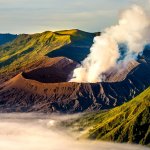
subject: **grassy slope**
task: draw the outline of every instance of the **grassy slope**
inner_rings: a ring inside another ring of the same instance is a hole
[[[42,33],[30,35],[24,34],[20,35],[13,41],[7,44],[0,46],[0,74],[3,73],[3,74],[7,72],[7,73],[22,69],[27,67],[32,64],[34,64],[40,61],[46,57],[43,57],[49,54],[54,50],[58,50],[66,45],[72,45],[77,42],[75,41],[80,41],[79,46],[80,46],[84,45],[84,41],[88,41],[88,39],[93,40],[94,34],[92,34],[77,30],[73,29],[75,30],[70,30],[54,32],[47,31]]]
[[[72,31],[65,31],[55,32],[60,35],[64,34],[66,35],[70,34],[72,35],[71,38],[72,43],[71,41],[71,43],[60,48],[60,49],[47,54],[47,56],[52,57],[60,56],[64,56],[74,60],[78,62],[80,62],[85,58],[86,58],[88,53],[89,53],[90,48],[93,42],[93,39],[96,34],[93,34],[85,32],[78,30],[78,32],[73,32],[72,34]]]
[[[67,123],[67,126],[72,126],[74,130],[81,131],[86,131],[82,136],[87,138],[101,140],[111,141],[122,142],[137,143],[150,146],[150,88],[146,90],[138,96],[129,102],[124,104],[109,111],[99,112],[90,114],[86,114],[77,120]]]

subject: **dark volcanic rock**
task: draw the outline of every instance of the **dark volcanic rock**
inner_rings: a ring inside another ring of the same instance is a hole
[[[140,63],[138,61],[132,60],[131,61],[125,64],[123,64],[119,66],[117,66],[119,67],[111,70],[113,71],[110,71],[107,75],[106,73],[106,77],[105,81],[108,82],[116,82],[123,81],[131,70],[138,66]]]
[[[67,82],[57,83],[43,83],[32,79],[28,79],[22,74],[20,74],[0,86],[0,111],[5,112],[19,111],[32,112],[36,111],[40,112],[44,112],[48,113],[53,112],[74,113],[77,112],[90,111],[102,109],[108,109],[122,104],[136,96],[150,85],[150,65],[147,63],[142,63],[130,71],[124,80],[119,82],[107,82],[91,84],[89,83],[71,83]],[[30,71],[28,75],[34,78],[34,72]]]
[[[37,68],[35,69],[27,72],[23,72],[22,75],[24,78],[34,80],[45,83],[53,83],[66,82],[68,79],[68,75],[70,75],[75,68],[79,64],[67,58],[63,57],[58,57],[54,59],[56,61],[51,61],[53,62],[49,64],[45,64],[47,65],[39,68]]]
[[[0,111],[3,112],[34,112],[34,111],[50,113],[50,112],[54,112],[73,113],[77,112],[90,111],[102,109],[109,109],[122,104],[130,100],[136,96],[150,86],[150,60],[149,62],[150,55],[150,51],[149,47],[144,51],[142,56],[139,56],[138,61],[132,61],[128,63],[124,69],[114,73],[114,72],[108,75],[106,82],[90,84],[92,83],[72,83],[66,82],[68,74],[73,70],[77,63],[66,58],[62,57],[54,58],[47,61],[42,64],[34,69],[18,75],[6,82],[0,85]],[[53,83],[53,81],[56,82],[58,83]]]

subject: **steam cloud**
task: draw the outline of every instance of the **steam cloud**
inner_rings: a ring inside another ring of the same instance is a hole
[[[57,121],[63,118],[67,120],[68,116],[64,116],[59,117],[59,116],[48,117],[44,115],[36,114],[0,114],[0,150],[61,150],[111,150],[115,149],[116,150],[146,150],[150,149],[142,146],[126,144],[121,144],[102,142],[80,141],[78,141],[73,138],[67,134],[65,133],[67,132],[59,128],[55,125]]]
[[[118,44],[122,44],[122,43],[127,45],[126,55],[123,60],[122,62],[127,62],[127,60],[130,60],[133,56],[137,56],[138,53],[142,52],[144,47],[150,40],[150,18],[142,7],[135,5],[132,6],[132,7],[126,10],[121,13],[118,25],[113,26],[109,28],[105,29],[104,33],[100,36],[95,37],[93,46],[92,46],[90,50],[90,54],[88,56],[82,63],[82,65],[74,70],[72,80],[71,78],[70,82],[101,82],[103,79],[103,74],[118,65],[118,60],[121,56],[119,49]]]

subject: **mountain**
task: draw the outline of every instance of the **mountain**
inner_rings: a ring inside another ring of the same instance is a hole
[[[67,82],[68,76],[73,70],[78,63],[65,57],[60,58],[47,58],[47,61],[35,68],[19,74],[13,78],[4,83],[0,85],[0,111],[5,112],[16,112],[20,111],[31,112],[35,112],[33,111],[52,113],[50,112],[71,113],[81,112],[109,109],[121,105],[126,102],[130,100],[139,94],[147,88],[150,84],[150,66],[148,62],[136,63],[135,67],[133,68],[133,63],[129,63],[132,67],[129,67],[126,75],[124,80],[117,82],[88,83],[75,83]]]
[[[93,33],[93,34],[81,31],[82,30],[77,30],[78,32],[74,34],[71,33],[69,34],[72,34],[71,41],[72,41],[71,43],[60,48],[59,50],[48,53],[47,56],[51,57],[55,57],[62,56],[69,58],[75,61],[80,62],[89,54],[91,45],[92,45],[94,36],[101,33]],[[65,31],[61,31],[59,32],[55,32],[60,35],[64,34],[68,34],[68,30],[67,32]]]
[[[136,59],[123,64],[119,64],[121,65],[117,67],[119,68],[112,68],[112,71],[110,71],[106,73],[105,72],[106,77],[105,81],[108,82],[116,82],[123,81],[130,72],[133,69],[139,66],[141,66],[141,64],[145,64],[150,65],[150,44],[146,45],[141,55],[140,53]],[[142,71],[141,74],[142,76]]]
[[[99,110],[110,109],[120,105],[130,100],[142,92],[148,87],[150,86],[150,45],[146,46],[143,53],[139,55],[137,60],[133,60],[129,62],[123,67],[115,71],[108,73],[105,82],[97,83],[73,83],[67,82],[74,69],[79,63],[88,53],[93,39],[96,34],[89,33],[78,30],[66,30],[68,31],[49,32],[51,31],[30,35],[19,35],[15,40],[10,43],[0,46],[0,63],[1,67],[0,72],[0,111],[3,112],[29,112],[34,111],[51,113],[52,112],[73,113]],[[55,55],[56,56],[62,55],[69,57],[57,57],[51,58]]]
[[[12,41],[17,38],[17,35],[11,34],[0,34],[0,45],[2,45]]]
[[[63,122],[63,126],[65,124],[66,127],[71,127],[73,131],[76,131],[80,137],[88,138],[92,139],[110,141],[121,142],[125,142],[141,144],[150,146],[150,88],[149,88],[132,100],[120,106],[108,111],[104,111],[84,114],[79,118],[75,120],[70,120],[68,124],[68,122]]]
[[[75,61],[81,61],[86,57],[93,42],[93,39],[96,35],[96,33],[89,33],[75,29],[73,30],[69,30],[53,32],[49,31],[44,32],[30,35],[31,34],[25,34],[19,35],[16,39],[11,42],[4,45],[0,46],[0,81],[1,83],[7,80],[21,72],[35,67],[32,66],[37,66],[41,63],[47,59],[47,57],[60,56],[64,56],[69,58]]]

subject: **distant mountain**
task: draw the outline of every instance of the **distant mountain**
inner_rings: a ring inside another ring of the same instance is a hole
[[[17,38],[17,35],[11,34],[0,34],[0,45],[2,45],[12,41],[16,38]]]
[[[81,132],[77,134],[81,136],[80,137],[88,138],[92,139],[109,141],[122,142],[136,143],[150,146],[150,87],[138,96],[129,102],[126,103],[109,111],[104,111],[92,113],[88,113],[76,120],[70,120],[70,122],[65,122],[66,127],[71,127],[73,131],[79,132]]]
[[[93,42],[93,39],[96,35],[96,33],[89,33],[82,31],[74,29],[75,30],[70,30],[60,31],[54,32],[48,31],[41,33],[29,35],[28,34],[24,34],[20,35],[14,40],[10,43],[0,46],[0,71],[1,77],[0,75],[1,82],[2,82],[9,79],[13,76],[22,71],[33,68],[32,66],[35,66],[40,63],[44,61],[46,57],[64,56],[69,58],[75,61],[81,61],[86,57]]]

